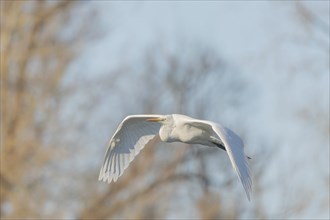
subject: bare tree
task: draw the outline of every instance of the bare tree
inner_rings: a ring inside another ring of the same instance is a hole
[[[1,143],[0,196],[1,218],[51,217],[104,218],[164,218],[177,211],[172,207],[179,206],[184,210],[193,210],[202,218],[240,218],[245,208],[235,190],[237,183],[230,164],[225,160],[226,154],[217,149],[203,148],[181,144],[166,145],[149,143],[117,182],[109,185],[98,182],[97,177],[99,167],[86,165],[72,167],[72,161],[86,161],[90,159],[84,150],[91,146],[79,146],[94,138],[86,137],[95,135],[83,131],[92,122],[86,122],[86,118],[91,118],[93,106],[106,101],[102,94],[118,98],[116,104],[124,109],[120,114],[140,113],[181,113],[191,115],[198,118],[213,119],[240,108],[245,99],[245,93],[249,86],[240,73],[230,65],[217,53],[208,47],[196,47],[179,42],[180,53],[168,51],[165,46],[157,42],[143,56],[138,69],[134,63],[123,62],[119,69],[89,82],[76,82],[69,85],[65,83],[69,67],[75,59],[83,44],[89,36],[93,15],[84,2],[70,1],[1,1]],[[259,151],[254,153],[251,165],[254,176],[254,209],[250,211],[252,216],[264,218],[268,217],[261,198],[266,192],[259,180],[263,178],[265,172],[264,163],[269,162],[274,151],[261,147]],[[297,16],[306,27],[306,35],[314,31],[328,34],[328,28],[320,18],[301,2],[293,3],[297,10]],[[311,123],[324,135],[328,137],[329,131],[328,114],[306,107],[297,112],[298,117]],[[289,214],[302,212],[309,204],[302,202],[288,205]],[[77,117],[76,120],[63,119],[63,109],[69,106]],[[81,106],[70,103],[74,94],[84,98]],[[329,47],[329,42],[321,40],[318,44],[322,50]],[[223,191],[230,192],[233,204],[229,204]],[[118,121],[118,115],[107,114],[107,120]],[[239,132],[244,138],[249,135],[243,126]],[[183,203],[179,198],[182,192],[189,192]],[[89,86],[87,91],[77,91],[77,86]],[[214,163],[222,171],[214,174]],[[329,174],[324,181],[326,189],[329,183]],[[215,175],[227,177],[216,181]],[[275,146],[279,143],[266,143],[267,146]],[[97,115],[101,120],[106,121],[104,116]],[[134,102],[127,101],[125,97],[130,97]],[[328,202],[324,201],[324,207],[328,208]],[[115,108],[112,102],[109,107]]]
[[[91,13],[85,13],[81,3],[73,1],[1,1],[1,168],[0,172],[1,188],[1,217],[13,217],[17,218],[30,217],[45,217],[44,208],[47,204],[49,194],[52,189],[46,187],[45,169],[60,156],[60,151],[53,135],[58,137],[59,132],[65,125],[59,123],[60,119],[59,109],[61,108],[63,99],[70,94],[70,88],[62,86],[69,65],[79,51],[83,42],[88,38],[86,20]],[[83,15],[77,19],[78,14]]]

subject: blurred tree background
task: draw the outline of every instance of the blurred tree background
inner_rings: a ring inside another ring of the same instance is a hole
[[[241,218],[329,218],[329,150],[329,24],[323,18],[329,18],[329,11],[316,9],[299,1],[287,3],[269,3],[271,8],[289,8],[287,13],[294,18],[294,34],[284,32],[276,37],[257,54],[244,59],[250,64],[248,71],[223,54],[215,47],[200,39],[176,38],[169,43],[159,32],[154,39],[142,34],[147,46],[139,46],[139,33],[148,32],[143,27],[125,26],[134,17],[140,23],[137,13],[143,14],[145,3],[132,3],[69,1],[32,1],[1,1],[1,141],[0,198],[1,218],[67,218],[88,219],[121,218],[129,219],[168,218],[234,219]],[[195,117],[217,121],[235,130],[245,140],[248,154],[252,156],[251,167],[253,171],[254,189],[252,202],[248,202],[225,154],[217,149],[179,144],[149,143],[117,182],[110,185],[96,181],[107,142],[119,123],[127,114],[146,114],[182,113]],[[118,32],[129,29],[125,34],[127,42]],[[287,51],[294,51],[294,56]]]
[[[87,15],[84,8],[80,3],[72,1],[1,1],[1,129],[1,217],[36,217],[53,216],[55,213],[47,213],[48,202],[54,189],[49,188],[52,181],[47,176],[47,170],[52,170],[55,163],[62,160],[65,149],[60,146],[67,142],[61,138],[70,128],[66,122],[61,121],[60,109],[65,105],[66,99],[76,88],[64,86],[63,82],[69,66],[76,56],[89,36],[88,31]],[[56,214],[60,216],[60,212],[57,209]]]

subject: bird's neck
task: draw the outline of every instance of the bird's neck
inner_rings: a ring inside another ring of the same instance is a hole
[[[165,142],[173,142],[177,141],[177,138],[173,135],[172,130],[173,132],[173,126],[171,125],[164,124],[166,125],[161,126],[159,133],[160,137],[161,140]]]

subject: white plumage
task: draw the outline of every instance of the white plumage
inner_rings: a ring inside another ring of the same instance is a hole
[[[252,188],[252,182],[246,155],[244,151],[244,145],[242,141],[234,132],[227,128],[210,121],[199,120],[183,115],[173,114],[171,115],[132,115],[125,118],[118,127],[115,133],[111,139],[105,155],[104,161],[100,171],[99,180],[108,182],[115,181],[120,177],[133,159],[144,147],[149,142],[159,135],[160,139],[165,142],[182,142],[192,144],[199,144],[221,148],[227,152],[232,165],[246,192],[249,201]]]

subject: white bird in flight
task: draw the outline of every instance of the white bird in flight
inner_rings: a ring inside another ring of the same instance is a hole
[[[169,115],[134,115],[128,116],[121,122],[109,143],[105,156],[104,161],[99,174],[99,181],[116,182],[137,154],[143,149],[146,144],[154,139],[159,135],[160,139],[165,142],[181,142],[191,144],[199,144],[214,147],[218,147],[226,151],[234,169],[245,190],[248,200],[250,200],[250,194],[252,190],[252,182],[247,159],[251,159],[245,155],[243,141],[231,130],[214,122],[196,119],[183,115],[175,114]]]

